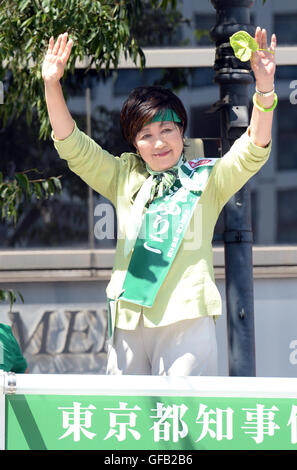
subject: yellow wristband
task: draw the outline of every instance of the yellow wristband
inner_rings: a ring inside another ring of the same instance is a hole
[[[274,100],[273,105],[269,108],[265,108],[261,106],[257,103],[257,93],[254,93],[253,98],[253,103],[256,108],[263,112],[267,112],[272,111],[276,108],[278,102],[278,98],[276,93],[274,93]]]

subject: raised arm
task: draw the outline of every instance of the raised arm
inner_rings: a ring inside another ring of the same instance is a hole
[[[71,51],[73,43],[71,39],[68,40],[68,35],[67,32],[60,35],[54,44],[54,37],[50,37],[47,53],[44,60],[42,68],[42,77],[44,81],[46,102],[50,121],[56,139],[63,140],[71,134],[74,128],[74,122],[65,101],[60,81],[64,73],[65,67]]]
[[[268,93],[274,90],[275,58],[276,42],[276,38],[275,34],[272,35],[269,50],[267,44],[267,35],[266,30],[259,27],[257,27],[255,34],[255,38],[259,45],[259,50],[253,53],[251,59],[251,65],[256,81],[256,89],[263,93]],[[273,114],[273,110],[269,111],[265,111],[261,110],[254,105],[250,123],[250,135],[254,144],[260,147],[264,147],[268,145],[271,140]],[[268,96],[261,96],[260,94],[256,94],[256,103],[261,107],[265,109],[270,109],[274,103],[274,94],[272,93]]]

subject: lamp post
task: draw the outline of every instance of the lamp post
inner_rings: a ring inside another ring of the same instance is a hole
[[[250,196],[248,184],[231,198],[224,208],[224,221],[225,227],[224,234],[227,324],[228,342],[229,376],[255,376],[255,349],[254,326],[253,283],[252,238]],[[235,140],[247,129],[249,120],[248,111],[249,102],[248,95],[248,85],[252,83],[253,79],[249,62],[242,62],[235,57],[229,42],[230,35],[240,30],[244,30],[254,36],[254,29],[250,24],[250,8],[253,4],[253,0],[211,0],[216,12],[216,23],[211,32],[211,36],[216,45],[216,55],[214,67],[215,73],[215,81],[220,87],[220,99],[216,106],[220,112],[220,128],[223,154],[229,150]]]

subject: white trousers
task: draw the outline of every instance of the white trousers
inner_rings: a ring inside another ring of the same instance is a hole
[[[136,330],[115,329],[113,346],[109,347],[107,366],[107,374],[118,375],[153,375],[188,376],[217,376],[217,348],[215,328],[215,323],[212,317],[207,316],[193,319],[185,320],[166,326],[150,328],[144,327],[142,316]]]

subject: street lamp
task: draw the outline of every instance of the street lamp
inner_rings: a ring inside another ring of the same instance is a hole
[[[231,198],[224,208],[224,237],[226,293],[229,375],[234,376],[255,376],[255,350],[254,327],[253,283],[252,241],[253,242],[251,223],[250,190],[247,184]],[[254,4],[253,0],[211,0],[216,12],[216,23],[211,32],[211,36],[216,45],[216,54],[214,67],[215,73],[215,81],[220,87],[220,99],[215,105],[220,113],[220,129],[223,154],[227,152],[235,140],[247,129],[249,121],[248,110],[249,103],[248,92],[248,85],[254,83],[249,62],[242,62],[236,58],[229,42],[230,35],[240,30],[244,30],[254,36],[254,28],[250,24],[250,7]]]

